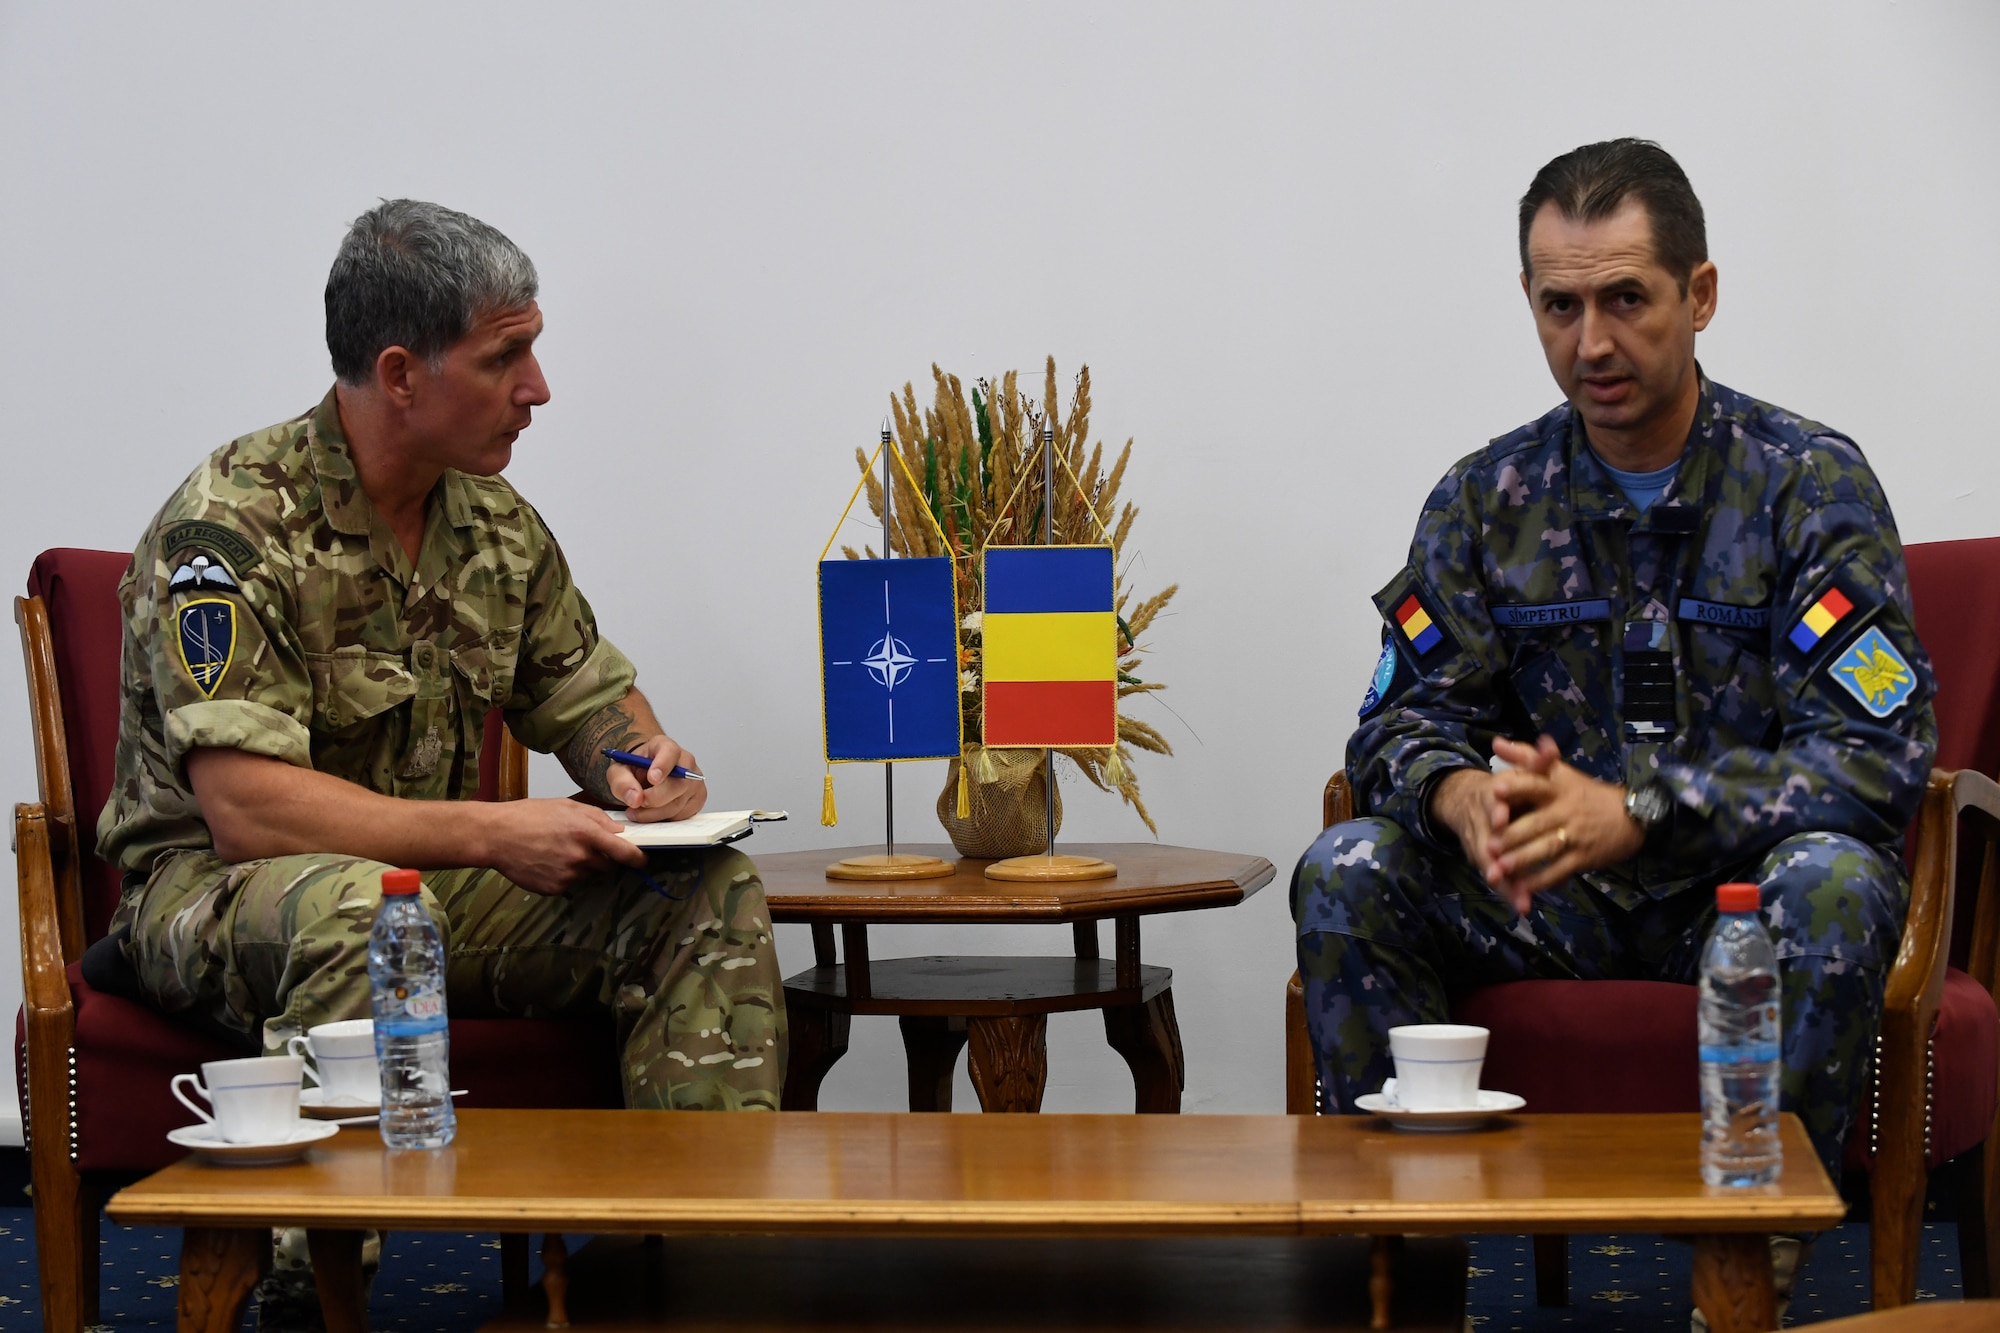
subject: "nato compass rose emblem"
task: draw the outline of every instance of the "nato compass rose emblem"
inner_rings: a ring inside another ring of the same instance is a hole
[[[907,677],[919,659],[910,654],[908,645],[886,633],[871,649],[869,655],[861,661],[873,677],[893,695],[894,687]],[[893,714],[890,734],[893,741]],[[885,606],[887,598],[887,588],[885,584]]]
[[[858,660],[832,660],[831,666],[861,666],[884,689],[887,718],[887,741],[893,746],[896,736],[895,707],[895,688],[906,681],[919,663],[953,663],[952,657],[917,657],[906,642],[896,637],[890,628],[893,620],[890,583],[886,579],[881,582],[882,606],[882,636],[873,643],[867,656]]]

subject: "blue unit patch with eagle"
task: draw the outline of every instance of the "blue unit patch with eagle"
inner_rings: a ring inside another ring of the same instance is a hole
[[[1885,719],[1910,698],[1916,687],[1916,674],[1888,638],[1879,629],[1871,627],[1831,662],[1827,672],[1854,697],[1871,716]]]

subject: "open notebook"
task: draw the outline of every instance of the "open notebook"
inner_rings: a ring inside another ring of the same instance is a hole
[[[677,848],[713,846],[737,840],[751,832],[755,824],[785,820],[789,817],[784,811],[745,810],[741,811],[704,811],[684,820],[649,823],[631,823],[623,811],[607,811],[611,818],[622,826],[620,836],[644,848]]]

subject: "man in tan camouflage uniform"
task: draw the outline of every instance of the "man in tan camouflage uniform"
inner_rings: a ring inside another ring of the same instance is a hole
[[[749,859],[729,848],[648,859],[601,809],[567,799],[474,802],[484,721],[493,708],[528,747],[555,753],[591,797],[640,821],[686,817],[700,808],[705,785],[668,774],[696,762],[662,731],[624,655],[603,637],[541,517],[499,475],[547,388],[532,349],[542,324],[532,263],[497,230],[436,205],[393,200],[355,221],[326,286],[328,340],[339,382],[310,413],[226,444],[191,474],[145,531],[124,582],[123,700],[115,789],[99,825],[100,852],[127,875],[116,922],[145,994],[164,1012],[196,1014],[271,1052],[314,1024],[369,1015],[366,945],[386,867],[423,869],[425,902],[449,947],[448,1006],[454,1016],[599,1016],[619,1027],[626,1104],[646,1108],[777,1108],[785,1053],[782,991],[761,884]],[[644,773],[604,759],[607,746],[652,759]]]

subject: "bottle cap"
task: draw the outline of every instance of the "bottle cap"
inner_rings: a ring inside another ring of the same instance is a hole
[[[1753,883],[1729,883],[1718,886],[1716,893],[1718,911],[1722,913],[1747,913],[1759,911],[1761,906],[1761,888]]]
[[[416,895],[421,889],[421,874],[415,869],[393,869],[384,872],[382,878],[382,890],[385,895]]]

